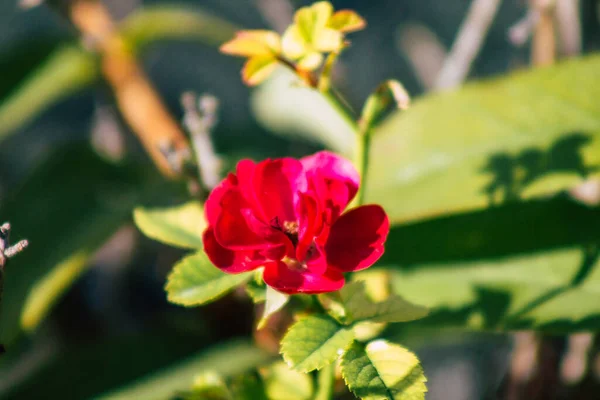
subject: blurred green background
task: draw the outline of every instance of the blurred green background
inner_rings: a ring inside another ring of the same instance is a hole
[[[558,40],[559,58],[587,58],[550,69],[503,78],[507,74],[530,70],[531,41],[518,45],[508,32],[529,12],[527,0],[502,0],[465,80],[500,78],[489,83],[472,85],[458,92],[436,94],[435,80],[473,2],[466,0],[332,1],[336,8],[355,8],[368,22],[367,30],[351,35],[352,45],[342,56],[333,81],[355,110],[382,80],[399,79],[414,98],[426,97],[404,116],[393,115],[384,124],[374,145],[367,200],[382,202],[396,223],[382,265],[401,267],[394,284],[407,299],[435,307],[435,316],[411,327],[390,328],[387,337],[398,338],[420,356],[429,381],[429,399],[528,398],[593,398],[600,388],[600,358],[586,358],[576,386],[565,385],[558,365],[572,342],[564,333],[600,329],[600,283],[590,283],[581,291],[570,291],[590,276],[598,278],[597,224],[600,214],[595,206],[582,206],[561,192],[598,173],[600,162],[600,60],[592,54],[600,48],[599,1],[574,1],[581,45],[574,50]],[[109,393],[138,399],[178,389],[208,365],[232,376],[273,356],[251,344],[255,310],[242,293],[234,293],[205,308],[186,309],[168,304],[163,288],[166,275],[183,252],[144,238],[131,221],[134,206],[176,205],[188,199],[185,182],[170,182],[160,175],[121,116],[108,86],[101,77],[93,45],[47,3],[25,10],[17,0],[0,0],[0,220],[12,222],[14,239],[29,238],[31,247],[8,264],[0,336],[9,351],[0,358],[0,399],[89,399]],[[325,147],[349,154],[352,144],[348,128],[308,94],[292,91],[283,72],[259,89],[248,89],[239,78],[241,60],[219,54],[217,47],[238,28],[284,30],[294,10],[310,2],[287,0],[219,0],[177,1],[104,0],[151,82],[177,121],[184,115],[179,99],[183,92],[209,93],[220,99],[219,121],[212,138],[227,170],[241,157],[300,156]],[[537,365],[554,364],[554,373],[530,374],[523,397],[511,397],[519,351],[529,338],[511,331],[535,328],[563,335],[540,338],[542,351]],[[558,297],[544,309],[536,306]]]

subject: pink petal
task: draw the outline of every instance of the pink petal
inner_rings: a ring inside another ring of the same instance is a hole
[[[226,178],[219,183],[211,192],[208,198],[205,203],[205,214],[209,225],[214,225],[216,222],[222,210],[221,203],[223,196],[229,191],[236,188],[238,184],[238,180],[236,176],[230,173]]]
[[[238,185],[242,194],[251,207],[259,217],[263,217],[261,214],[262,212],[257,205],[256,195],[254,191],[253,182],[257,164],[253,161],[248,159],[244,159],[239,161],[236,167],[236,173],[238,181]]]
[[[212,228],[208,228],[203,235],[203,243],[205,252],[212,263],[217,267],[225,272],[234,274],[244,272],[258,268],[265,263],[266,259],[257,250],[234,251],[221,246],[216,239]]]
[[[325,151],[321,151],[313,155],[300,159],[305,170],[309,184],[317,193],[320,202],[329,212],[326,220],[332,222],[341,214],[348,204],[357,193],[360,182],[360,178],[358,173],[350,161],[333,153]]]
[[[265,283],[277,290],[284,293],[291,294],[301,293],[312,294],[336,291],[342,288],[344,284],[344,278],[343,274],[335,270],[329,269],[323,274],[312,274],[301,270],[288,267],[285,263],[280,261],[266,264],[263,276]]]
[[[271,242],[269,242],[268,237],[262,236],[253,231],[247,224],[247,219],[251,213],[249,206],[242,196],[240,191],[236,189],[231,189],[224,194],[221,199],[221,211],[214,225],[214,236],[221,246],[234,250],[245,250],[266,248],[275,245]]]
[[[306,192],[306,180],[301,163],[297,160],[292,158],[279,158],[281,159],[267,160],[259,163],[256,167],[253,183],[254,192],[263,214],[269,223],[272,221],[282,226],[284,222],[291,221],[296,221],[295,209],[295,205],[298,201],[298,192]]]
[[[296,250],[295,258],[303,261],[308,250],[313,244],[315,238],[319,233],[321,229],[323,220],[322,219],[318,207],[318,203],[313,196],[300,192],[297,212],[299,225],[298,238],[298,242]]]
[[[388,234],[390,226],[389,220],[384,210],[379,205],[366,205],[351,210],[341,216],[332,227],[325,248],[327,260],[329,266],[345,272],[362,270],[372,265],[380,258],[384,251],[384,244]]]
[[[288,237],[279,227],[270,225],[257,218],[252,210],[248,209],[243,209],[241,212],[249,229],[264,240],[272,244],[284,246],[287,249],[285,253],[292,257],[295,257],[294,247],[291,241]]]

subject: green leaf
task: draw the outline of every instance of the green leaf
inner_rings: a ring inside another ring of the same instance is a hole
[[[281,352],[285,361],[293,368],[301,372],[309,372],[313,370],[321,368],[337,359],[352,342],[355,336],[350,328],[339,325],[336,321],[324,315],[317,314],[303,318],[296,322],[289,330],[281,342]]]
[[[17,336],[21,329],[32,330],[40,323],[63,293],[87,267],[89,258],[117,229],[129,220],[132,208],[140,199],[156,196],[146,172],[127,164],[119,166],[108,164],[87,147],[74,146],[55,153],[34,172],[19,189],[7,195],[0,209],[0,215],[8,216],[13,227],[13,239],[28,238],[30,247],[11,262],[5,276],[2,312],[0,319],[0,342],[8,346]],[[161,192],[166,192],[163,182]]]
[[[0,105],[0,142],[53,104],[90,85],[97,79],[99,73],[94,55],[76,46],[65,46],[57,50],[26,79]]]
[[[191,202],[178,206],[166,208],[152,208],[150,209],[141,207],[135,208],[133,216],[137,227],[148,237],[161,242],[178,247],[196,249],[202,248],[202,234],[206,226],[202,205],[196,201]]]
[[[286,305],[290,298],[290,296],[286,294],[277,291],[269,286],[266,287],[265,301],[265,305],[263,314],[258,324],[257,329],[261,329],[265,326],[268,321],[269,317],[280,310]]]
[[[252,374],[245,374],[235,378],[230,382],[229,386],[234,395],[235,400],[268,400],[264,383],[260,376],[256,373]]]
[[[207,371],[198,376],[195,376],[191,392],[187,393],[182,397],[185,399],[195,399],[200,400],[204,399],[209,400],[233,400],[232,395],[221,376],[217,373],[213,371]]]
[[[310,376],[306,374],[291,369],[281,361],[272,365],[266,372],[264,378],[267,395],[269,400],[308,400],[312,399],[313,389],[313,384]]]
[[[298,28],[307,42],[313,42],[313,40],[320,30],[324,28],[329,20],[333,13],[333,6],[327,1],[322,1],[312,4],[311,6],[303,7],[297,10],[294,16],[294,23]]]
[[[237,342],[222,343],[191,357],[187,360],[167,369],[162,370],[141,379],[127,386],[95,398],[103,400],[116,399],[135,399],[156,400],[169,398],[178,392],[188,390],[190,383],[199,371],[208,370],[214,371],[225,377],[233,376],[263,364],[271,359],[270,355],[248,343],[236,341]]]
[[[333,108],[325,97],[316,90],[297,85],[298,78],[291,72],[283,69],[279,69],[274,72],[272,78],[252,92],[251,105],[257,120],[274,134],[306,138],[311,141],[324,144],[329,148],[348,156],[352,154],[355,137],[354,127]]]
[[[422,324],[438,327],[450,326],[474,329],[500,330],[533,329],[561,333],[600,329],[600,305],[595,299],[600,288],[600,266],[597,255],[598,232],[597,227],[600,222],[600,208],[588,208],[562,196],[551,199],[519,202],[486,210],[441,217],[416,223],[396,226],[392,229],[386,246],[388,250],[381,261],[383,265],[394,265],[394,292],[433,309],[428,317],[408,326],[418,328]],[[403,252],[394,251],[400,245]]]
[[[333,364],[329,364],[321,369],[318,373],[317,384],[318,386],[317,391],[315,394],[314,400],[329,400],[333,398],[335,390],[334,386],[336,382],[335,372],[336,366]]]
[[[428,313],[428,309],[408,302],[397,295],[391,295],[384,300],[379,302],[373,302],[367,295],[364,281],[350,283],[346,285],[339,291],[332,294],[322,295],[318,297],[326,307],[328,301],[338,302],[342,308],[342,315],[339,316],[341,322],[345,324],[349,324],[360,321],[379,322],[407,322],[425,317]],[[339,313],[339,306],[336,313]]]
[[[29,343],[20,342],[10,347],[5,359],[0,364],[0,375],[4,378],[0,387],[0,399],[10,399],[60,398],[64,393],[64,388],[69,386],[69,398],[86,399],[94,398],[110,388],[118,387],[125,382],[130,382],[185,360],[197,351],[201,344],[211,340],[210,332],[199,329],[185,331],[174,328],[174,323],[169,322],[136,332],[98,338],[93,344],[75,342],[60,351],[47,351],[40,353],[40,345],[43,345],[43,335],[37,336]],[[36,362],[23,369],[22,360],[36,354]],[[193,379],[191,375],[183,389],[189,389]],[[196,316],[196,320],[203,321]],[[251,347],[249,343],[245,345]]]
[[[239,28],[227,21],[207,13],[197,8],[167,5],[144,6],[127,17],[121,24],[121,33],[131,48],[138,52],[148,45],[161,40],[196,40],[211,45],[217,46],[230,39]]]
[[[398,345],[382,340],[376,340],[364,346],[355,342],[342,357],[342,374],[348,386],[356,396],[364,400],[413,400],[424,399],[427,389],[425,385],[426,379],[418,359],[413,353]]]
[[[422,321],[427,324],[468,327],[474,329],[513,330],[518,329],[534,329],[555,332],[573,332],[585,330],[597,330],[599,326],[600,308],[597,299],[600,288],[600,264],[594,255],[590,256],[584,248],[571,248],[511,257],[495,260],[438,265],[434,264],[425,266],[414,272],[396,273],[395,287],[398,292],[405,293],[436,310],[430,317]]]
[[[393,116],[377,129],[373,139],[367,184],[367,202],[381,203],[393,221],[399,222],[436,215],[484,208],[501,202],[535,197],[568,188],[600,172],[600,94],[600,86],[595,84],[600,68],[600,55],[593,55],[584,58],[563,62],[551,67],[516,73],[499,79],[469,84],[455,91],[430,95],[416,100],[410,110]]]
[[[260,284],[254,279],[249,281],[246,285],[246,292],[250,297],[255,304],[264,303],[266,300],[266,286],[264,283]],[[261,278],[262,280],[262,275]]]
[[[173,270],[170,274],[166,285],[166,289],[169,301],[185,306],[197,306],[205,304],[214,300],[226,294],[236,287],[252,277],[252,272],[237,274],[226,274],[213,265],[202,251],[193,255],[186,257],[174,266]]]
[[[398,108],[403,110],[408,109],[410,102],[410,96],[401,83],[395,80],[388,80],[379,85],[375,91],[368,97],[364,105],[361,115],[360,124],[363,134],[367,134],[377,123],[382,117],[386,111],[389,111],[390,106],[394,105]]]
[[[77,45],[68,45],[59,49],[24,81],[0,105],[0,142],[40,114],[53,104],[95,83],[101,77],[96,56]],[[197,9],[171,6],[152,6],[140,9],[124,20],[120,26],[123,37],[132,51],[140,53],[145,46],[160,40],[194,40],[216,46],[221,44],[231,37],[238,28],[225,20],[209,15]]]

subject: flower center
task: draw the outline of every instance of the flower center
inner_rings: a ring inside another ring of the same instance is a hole
[[[292,243],[294,247],[296,247],[298,243],[298,235],[299,229],[298,222],[292,221],[285,221],[283,224],[283,231],[285,235],[289,238]]]
[[[271,222],[271,227],[278,230],[282,232],[289,238],[295,248],[297,245],[299,240],[298,235],[299,230],[299,226],[298,222],[294,221],[284,221],[283,224],[280,223],[278,218],[276,216]]]
[[[306,270],[307,268],[306,264],[299,261],[294,258],[292,258],[285,256],[282,260],[288,267],[291,270],[297,271],[301,272]]]

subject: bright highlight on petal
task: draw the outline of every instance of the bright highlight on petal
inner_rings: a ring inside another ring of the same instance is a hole
[[[205,206],[209,225],[204,235],[204,248],[210,260],[225,273],[240,273],[264,266],[263,278],[267,284],[282,293],[321,293],[339,290],[344,284],[344,272],[363,270],[374,264],[382,256],[389,229],[389,220],[383,209],[377,205],[362,206],[344,213],[345,208],[358,191],[360,177],[349,161],[330,152],[320,152],[300,160],[291,158],[269,159],[256,163],[249,160],[239,161],[235,174],[230,174],[210,195]]]

